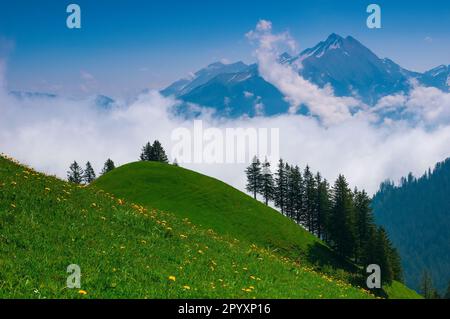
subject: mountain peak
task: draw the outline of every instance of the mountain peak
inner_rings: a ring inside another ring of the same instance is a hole
[[[330,50],[341,48],[344,40],[341,36],[335,33],[333,33],[328,36],[326,40],[320,42],[315,46],[313,48],[307,49],[300,54],[300,56],[304,57],[313,56],[317,58],[321,58],[324,54]]]
[[[335,33],[331,33],[328,37],[326,41],[327,42],[331,41],[344,40],[342,39],[344,38],[339,35]]]

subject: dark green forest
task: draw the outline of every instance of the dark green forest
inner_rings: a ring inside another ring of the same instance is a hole
[[[391,181],[384,182],[372,200],[372,206],[377,224],[384,226],[388,232],[393,243],[397,247],[402,258],[402,263],[406,283],[411,287],[425,294],[428,292],[421,290],[431,285],[436,288],[441,295],[445,295],[450,279],[450,159],[437,164],[433,170],[429,170],[418,179],[411,174],[401,179],[400,184],[396,185]]]
[[[388,234],[383,227],[375,225],[371,207],[371,199],[365,191],[356,189],[351,190],[344,176],[340,175],[332,185],[318,173],[314,173],[308,165],[303,169],[280,160],[273,174],[266,159],[262,164],[256,156],[246,170],[247,180],[246,190],[256,199],[258,194],[262,196],[265,205],[272,201],[282,214],[291,219],[319,238],[323,240],[341,256],[359,265],[364,269],[371,264],[378,264],[381,269],[381,279],[384,284],[389,284],[393,280],[402,281],[403,279],[400,257],[390,240]]]

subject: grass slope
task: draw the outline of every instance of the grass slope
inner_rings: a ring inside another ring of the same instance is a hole
[[[138,162],[125,165],[101,177],[94,182],[93,186],[148,207],[152,207],[171,212],[182,218],[188,218],[197,225],[206,229],[211,228],[218,233],[250,242],[300,260],[308,258],[312,261],[330,261],[335,257],[329,249],[317,238],[271,208],[236,189],[218,180],[180,167],[154,162]]]
[[[362,289],[319,273],[308,267],[286,257],[281,257],[259,245],[233,239],[195,225],[187,218],[143,207],[113,196],[103,191],[70,184],[53,177],[43,175],[0,156],[0,298],[202,298],[227,297],[246,298],[368,298],[373,297]],[[69,264],[78,264],[81,268],[81,290],[66,288],[66,269]],[[241,209],[250,205],[240,202]],[[288,241],[280,241],[287,249]],[[303,238],[309,238],[307,234],[302,234]]]
[[[155,207],[173,213],[180,218],[188,218],[195,224],[205,229],[211,229],[223,236],[234,238],[263,247],[281,257],[286,257],[304,265],[313,265],[322,271],[330,272],[331,268],[342,268],[355,271],[355,266],[339,258],[321,241],[299,226],[273,209],[257,201],[238,190],[218,180],[180,167],[154,162],[137,162],[124,165],[101,177],[94,182],[93,186],[140,204],[150,208]],[[384,290],[390,298],[416,298],[420,296],[402,284],[395,282]],[[352,275],[339,271],[331,270],[333,274],[338,274],[340,278],[355,281]]]

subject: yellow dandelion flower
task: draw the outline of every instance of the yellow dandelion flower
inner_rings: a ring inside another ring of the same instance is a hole
[[[172,281],[176,281],[176,277],[172,275],[168,277],[168,280]]]
[[[79,290],[79,294],[84,295],[88,294],[87,293],[87,291],[83,290]]]
[[[183,289],[188,290],[192,289],[189,287],[191,286],[186,285],[185,286],[184,284]]]
[[[47,187],[45,187],[45,191],[49,191],[47,192],[51,191],[51,189]]]
[[[252,275],[250,275],[250,279],[255,280],[256,280],[256,277]]]

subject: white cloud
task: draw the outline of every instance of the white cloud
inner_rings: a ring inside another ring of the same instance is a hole
[[[290,113],[296,113],[303,104],[307,106],[312,115],[318,116],[325,125],[338,123],[352,117],[351,109],[357,107],[362,107],[362,103],[353,97],[338,97],[334,96],[333,90],[328,86],[321,88],[305,79],[289,64],[281,64],[277,61],[285,46],[294,52],[297,47],[296,43],[287,32],[276,34],[272,33],[272,25],[269,21],[261,20],[257,25],[255,29],[246,34],[247,38],[256,43],[257,47],[254,53],[258,61],[259,71],[262,77],[280,90],[285,96],[286,101],[290,104]]]
[[[450,121],[450,94],[433,87],[424,87],[417,84],[417,82],[413,82],[409,92],[386,96],[380,99],[377,103],[371,110],[373,112],[379,112],[384,113],[393,111],[397,111],[401,114],[408,117],[415,124],[420,124],[429,127],[433,127],[437,125],[447,125]]]

